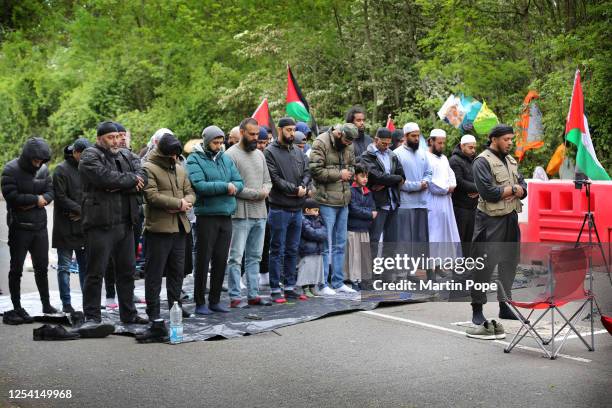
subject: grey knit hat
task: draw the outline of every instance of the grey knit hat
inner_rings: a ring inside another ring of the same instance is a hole
[[[224,133],[219,127],[215,126],[208,126],[203,130],[202,135],[204,146],[208,146],[210,142],[214,139],[221,137],[225,138],[225,134]]]

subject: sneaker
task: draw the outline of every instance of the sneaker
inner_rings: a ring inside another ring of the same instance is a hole
[[[351,288],[355,291],[361,291],[362,289],[361,282],[354,282],[351,284]]]
[[[3,323],[7,325],[18,325],[23,324],[25,323],[24,319],[20,316],[16,310],[11,310],[3,313]]]
[[[214,312],[222,313],[226,313],[230,312],[230,309],[220,303],[216,303],[216,304],[209,303],[209,309]]]
[[[53,326],[45,324],[39,328],[33,330],[33,341],[40,341],[44,340],[48,341],[67,340],[74,340],[80,338],[79,333],[73,332],[68,332],[62,325]]]
[[[235,299],[230,301],[230,308],[248,308],[249,306],[249,304],[244,302],[242,299]]]
[[[23,319],[23,323],[29,324],[34,322],[34,320],[27,312],[22,306],[21,308],[17,309],[15,309],[15,311],[19,317],[20,317]]]
[[[146,330],[135,335],[136,340],[140,343],[160,343],[167,342],[169,338],[167,328],[163,319],[155,319],[151,324]]]
[[[114,298],[106,298],[105,301],[105,307],[108,308],[113,309],[118,308],[118,304],[116,303]]]
[[[270,286],[269,279],[269,273],[260,273],[259,276],[259,287],[268,287]]]
[[[115,332],[115,328],[113,324],[99,322],[94,320],[86,320],[81,326],[73,331],[79,334],[81,338],[103,338]]]
[[[466,336],[471,338],[475,338],[485,340],[495,340],[496,338],[493,324],[487,321],[482,324],[484,325],[479,325],[472,327],[466,329]]]
[[[315,286],[314,293],[317,296],[334,296],[336,295],[336,291],[333,289],[327,286],[326,286],[321,289],[317,289]]]
[[[492,320],[491,323],[493,326],[496,340],[497,339],[504,339],[506,336],[505,331],[503,325],[495,320]]]
[[[286,300],[283,295],[279,292],[275,292],[271,293],[270,297],[273,303],[286,303]]]
[[[262,306],[270,306],[272,305],[272,301],[267,298],[263,298],[258,296],[258,297],[252,299],[248,299],[248,303],[249,305]]]
[[[228,292],[228,290],[229,290],[227,285],[223,284],[222,287],[222,292]]]
[[[63,305],[62,310],[63,313],[70,314],[75,312],[74,308],[70,305],[72,304],[65,304],[67,305]]]
[[[212,313],[206,304],[204,304],[202,305],[196,306],[195,313],[197,315],[211,315]]]
[[[139,325],[145,324],[149,324],[149,320],[138,315],[135,315],[131,320],[126,322],[124,321],[122,321],[122,323],[129,324],[141,324]]]
[[[43,314],[57,314],[58,312],[58,310],[49,304],[44,304],[42,310]]]
[[[76,311],[72,313],[71,312],[69,319],[70,323],[73,328],[77,328],[81,326],[84,322],[84,313],[80,311]]]
[[[338,288],[335,289],[336,293],[342,293],[353,294],[358,293],[344,284]]]
[[[284,290],[284,295],[286,299],[296,299],[302,301],[308,300],[308,298],[306,295],[299,293],[295,290]]]
[[[309,298],[313,298],[315,296],[312,292],[310,288],[311,287],[306,287],[302,290],[304,291],[304,295]]]

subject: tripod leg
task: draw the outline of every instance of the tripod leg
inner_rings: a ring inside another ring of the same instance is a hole
[[[586,213],[584,216],[583,221],[581,227],[579,231],[579,234],[576,241],[576,245],[574,246],[578,247],[580,244],[581,235],[582,235],[584,228],[590,213]]]

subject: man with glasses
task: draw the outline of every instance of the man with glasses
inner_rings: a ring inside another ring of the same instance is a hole
[[[392,141],[392,132],[386,128],[379,128],[376,133],[374,142],[370,144],[362,155],[361,161],[368,171],[368,187],[372,191],[378,215],[370,227],[370,242],[378,243],[382,234],[384,242],[397,242],[398,227],[396,218],[400,204],[400,187],[405,179],[403,168],[396,154],[390,148]]]
[[[358,133],[357,127],[351,123],[334,126],[317,137],[312,147],[309,167],[313,176],[316,192],[314,198],[320,205],[320,212],[327,228],[327,241],[323,249],[324,272],[324,284],[316,291],[325,296],[334,296],[336,292],[353,294],[357,292],[344,284],[344,260],[347,235],[348,208],[351,198],[350,182],[354,173],[355,156],[352,144]],[[328,265],[332,267],[331,289],[327,285],[327,280],[330,270]]]

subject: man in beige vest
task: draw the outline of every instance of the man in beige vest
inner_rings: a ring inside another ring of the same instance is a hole
[[[510,154],[514,133],[512,127],[500,124],[494,127],[489,134],[489,146],[474,160],[473,167],[474,179],[479,195],[473,239],[474,250],[472,256],[476,258],[486,254],[484,268],[474,270],[473,277],[475,282],[489,283],[495,266],[498,265],[498,277],[506,293],[510,297],[519,257],[520,232],[518,222],[518,214],[522,209],[521,201],[527,194],[527,186],[523,177],[519,172],[517,162]],[[487,302],[486,292],[478,290],[471,291],[473,315],[472,320],[475,325],[482,325],[486,320],[482,311],[483,304]],[[503,319],[518,319],[502,300],[501,291],[498,287],[498,297],[500,308],[499,317]]]

